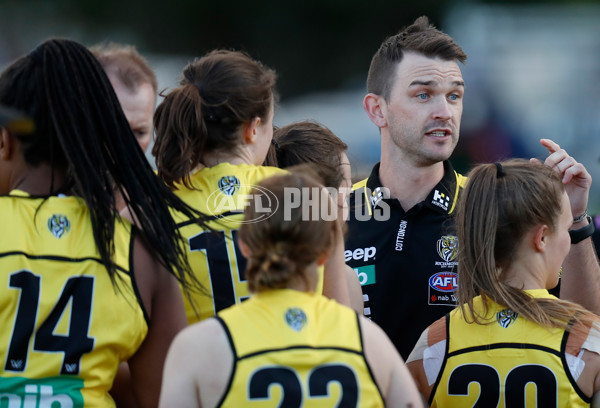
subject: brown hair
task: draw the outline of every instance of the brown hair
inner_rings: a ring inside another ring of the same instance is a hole
[[[241,51],[215,50],[188,64],[184,69],[180,86],[167,94],[155,112],[154,118],[156,138],[152,153],[156,157],[158,174],[169,186],[174,187],[175,182],[182,182],[191,189],[189,177],[192,170],[202,163],[203,155],[208,152],[237,150],[241,142],[240,127],[256,117],[266,118],[276,98],[275,86],[276,78],[275,72]]]
[[[372,58],[367,80],[367,92],[382,96],[388,102],[395,79],[396,68],[402,60],[404,52],[415,52],[431,58],[440,58],[444,60],[457,60],[463,63],[467,60],[466,54],[458,44],[447,34],[437,29],[429,23],[428,17],[422,16],[415,20],[413,24],[404,28],[397,34],[385,39],[378,50]]]
[[[343,180],[343,173],[341,169],[341,154],[347,150],[348,146],[328,128],[316,122],[308,121],[299,121],[274,130],[273,141],[271,148],[274,154],[268,157],[264,164],[284,168],[306,163],[314,164],[318,173],[326,187],[338,188]]]
[[[504,273],[512,264],[517,247],[528,231],[536,226],[545,224],[554,230],[562,208],[561,201],[564,187],[558,174],[547,166],[520,159],[515,159],[497,164],[483,164],[476,167],[470,172],[467,184],[459,200],[456,215],[457,233],[460,245],[459,257],[457,298],[466,320],[480,323],[487,313],[487,298],[506,307],[540,326],[566,328],[570,319],[580,320],[593,319],[593,315],[577,304],[559,299],[534,298],[522,290],[508,285],[503,281]],[[486,310],[481,316],[474,311],[473,300],[478,294],[482,296]]]
[[[328,252],[337,237],[336,219],[326,220],[321,217],[307,217],[306,203],[326,203],[327,208],[321,210],[330,211],[334,205],[327,192],[315,178],[304,170],[289,174],[270,177],[260,182],[251,195],[254,200],[259,200],[261,205],[248,205],[245,211],[245,220],[239,231],[239,239],[246,244],[250,252],[246,272],[246,277],[250,291],[256,292],[268,289],[284,288],[295,278],[304,279],[306,267]],[[289,197],[286,193],[286,188],[293,188],[301,192],[302,205],[294,206],[289,203]],[[268,217],[264,217],[258,222],[250,222],[260,218],[269,202],[278,204],[270,206],[272,212]]]
[[[90,50],[102,66],[107,74],[113,75],[130,91],[136,91],[139,86],[145,83],[150,83],[156,95],[158,88],[158,84],[156,74],[146,60],[137,50],[135,46],[110,42],[91,46]]]

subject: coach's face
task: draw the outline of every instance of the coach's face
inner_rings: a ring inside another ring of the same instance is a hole
[[[388,128],[382,128],[382,136],[387,136],[399,150],[402,158],[408,160],[415,165],[426,166],[448,159],[453,151],[459,139],[459,131],[463,105],[464,83],[460,69],[454,60],[449,61],[438,58],[430,58],[418,53],[408,52],[397,66],[394,85],[391,90],[389,100],[384,102],[382,107]]]

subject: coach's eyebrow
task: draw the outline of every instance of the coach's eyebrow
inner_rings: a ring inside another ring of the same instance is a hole
[[[413,80],[409,85],[409,87],[416,86],[437,86],[437,81],[430,80],[426,81],[420,80]],[[465,85],[464,81],[453,81],[452,84],[454,86],[463,87],[464,89]]]

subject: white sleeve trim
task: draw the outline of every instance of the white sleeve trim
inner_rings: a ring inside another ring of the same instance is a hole
[[[590,331],[586,339],[581,348],[589,351],[594,352],[600,355],[600,323],[595,322],[590,329]]]
[[[568,353],[565,353],[566,360],[570,373],[576,382],[583,371],[585,364],[582,358],[584,351],[582,348],[577,356],[572,355]]]

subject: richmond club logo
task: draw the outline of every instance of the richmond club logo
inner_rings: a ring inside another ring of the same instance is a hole
[[[515,312],[508,309],[503,310],[496,313],[496,318],[497,322],[500,326],[504,328],[508,328],[511,324],[515,322],[519,314]]]
[[[449,262],[453,261],[457,257],[458,251],[458,238],[455,236],[448,235],[446,236],[442,236],[437,242],[437,251],[439,255],[444,261]]]
[[[294,330],[298,332],[305,326],[307,322],[307,318],[305,313],[301,309],[297,308],[288,308],[284,316],[286,324]]]
[[[235,176],[231,175],[232,176],[225,176],[220,179],[218,183],[218,187],[220,191],[229,196],[233,196],[240,188],[240,183],[239,179]]]
[[[55,237],[59,239],[63,236],[70,231],[70,223],[68,219],[65,215],[59,214],[53,214],[48,220],[47,225],[49,230]]]

